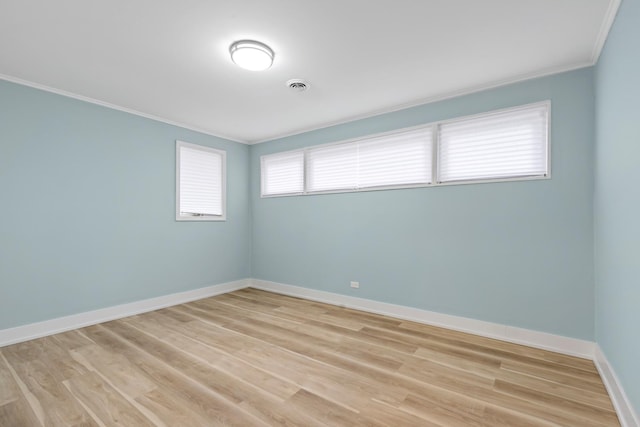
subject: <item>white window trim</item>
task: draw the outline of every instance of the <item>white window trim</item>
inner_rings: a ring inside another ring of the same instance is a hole
[[[304,148],[264,154],[261,158],[261,181],[264,177],[262,173],[262,157],[274,154],[304,151],[304,192],[269,195],[263,195],[261,189],[261,198],[287,197],[329,194],[362,192],[388,190],[462,185],[507,182],[546,180],[551,179],[551,100],[546,100],[539,102],[532,103],[475,114],[437,121],[426,124],[358,137],[340,141],[310,146]],[[437,160],[439,140],[438,133],[440,125],[460,121],[490,116],[530,108],[537,106],[545,106],[547,114],[546,159],[547,173],[543,176],[531,176],[513,177],[437,182],[439,164]],[[427,184],[395,185],[342,190],[316,191],[311,192],[306,190],[307,174],[307,152],[312,149],[327,146],[352,143],[367,140],[371,138],[381,137],[407,131],[430,127],[433,129],[432,148],[432,182]]]
[[[206,146],[176,140],[176,168],[175,172],[176,180],[176,198],[175,202],[176,214],[176,221],[226,221],[226,186],[226,151],[213,148]],[[215,153],[221,156],[221,184],[222,188],[221,195],[221,199],[222,215],[185,216],[180,214],[180,147],[186,147],[197,150],[208,152]]]

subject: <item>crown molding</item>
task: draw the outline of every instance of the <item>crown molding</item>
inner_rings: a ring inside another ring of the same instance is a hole
[[[130,114],[177,127],[234,142],[244,144],[248,144],[248,142],[227,136],[219,134],[200,128],[167,119],[157,116],[114,104],[59,89],[8,75],[0,74],[0,80],[4,80],[13,83],[70,98]]]
[[[594,66],[597,63],[604,47],[607,39],[616,17],[622,0],[610,0],[604,19],[602,22],[596,41],[594,45],[591,57],[591,61]]]

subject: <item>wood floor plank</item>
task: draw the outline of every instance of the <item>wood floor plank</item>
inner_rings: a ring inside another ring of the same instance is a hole
[[[176,348],[150,336],[139,330],[123,323],[113,324],[106,326],[111,330],[133,342],[154,357],[168,363],[183,374],[205,386],[232,404],[237,404],[243,401],[246,394],[245,388],[233,383],[228,376],[197,359],[190,357]]]
[[[95,344],[80,347],[70,351],[71,357],[88,368],[100,373],[103,377],[107,377],[109,381],[119,392],[128,396],[134,398],[152,391],[157,387],[151,378],[150,378],[123,356],[107,350],[102,347]]]
[[[77,425],[84,423],[95,425],[88,413],[78,403],[58,379],[57,372],[44,363],[40,358],[43,354],[38,351],[38,358],[22,361],[17,357],[17,353],[8,352],[6,360],[10,363],[15,372],[14,378],[32,409],[44,425],[60,426]],[[45,346],[37,345],[38,349]]]
[[[475,404],[475,406],[481,410],[476,412],[467,410],[460,411],[455,409],[460,404],[467,404],[468,402],[461,400],[457,402],[450,400],[445,404],[441,401],[436,401],[427,399],[411,394],[401,403],[401,408],[410,413],[434,423],[444,426],[461,425],[472,427],[483,427],[482,417],[484,416],[485,406]]]
[[[205,308],[200,312],[193,312],[194,318],[198,318],[203,315],[206,320],[211,314],[211,310],[215,311],[215,316],[222,316],[226,321],[222,322],[219,318],[217,324],[227,325],[240,322],[252,324],[258,322],[270,325],[275,325],[292,332],[292,334],[303,334],[305,340],[311,339],[316,343],[321,342],[325,345],[329,345],[334,343],[338,343],[344,340],[344,336],[340,334],[306,323],[309,317],[297,316],[293,316],[283,313],[280,309],[272,310],[257,309],[259,310],[250,310],[234,307],[224,304],[219,304],[212,300],[208,300],[204,307],[200,306],[199,309]],[[292,338],[288,341],[295,341]]]
[[[559,424],[520,412],[512,411],[503,407],[493,406],[487,406],[483,414],[482,421],[482,425],[486,427],[512,427],[516,426],[521,427],[562,427],[564,424]]]
[[[328,310],[327,315],[352,320],[362,324],[366,327],[372,327],[391,328],[395,329],[403,322],[400,320],[381,316],[365,312],[342,307],[335,307]]]
[[[223,425],[228,426],[244,426],[249,425],[264,426],[265,424],[252,418],[247,419],[240,410],[200,383],[179,372],[168,362],[162,361],[150,356],[142,349],[136,346],[125,337],[115,334],[102,326],[94,326],[85,329],[86,334],[92,338],[95,342],[125,356],[154,380],[158,386],[157,392],[162,393],[166,396],[163,400],[169,399],[176,404],[180,404],[188,412],[194,414],[195,419],[205,418],[211,426]],[[155,404],[142,398],[136,399],[145,407],[151,409]],[[160,409],[169,405],[158,403]],[[146,396],[150,399],[154,396]]]
[[[508,343],[501,343],[495,346],[491,346],[494,340],[489,340],[484,343],[484,339],[479,340],[477,336],[465,341],[456,331],[433,333],[429,330],[434,327],[428,327],[423,334],[415,327],[410,332],[404,331],[402,332],[416,335],[422,339],[431,340],[439,344],[457,348],[461,352],[466,352],[470,354],[479,354],[499,358],[503,361],[515,362],[550,371],[572,376],[572,377],[597,384],[601,384],[602,382],[597,372],[594,372],[587,368],[554,363],[545,359],[543,354],[539,353],[543,350],[533,349],[521,345],[518,351],[513,351],[514,344]]]
[[[201,371],[190,374],[191,368],[186,368],[180,363],[191,355],[192,360],[186,362],[196,367],[202,367],[210,372],[212,368],[216,368],[216,378],[215,385],[208,383],[210,387],[236,404],[250,414],[268,423],[275,423],[279,425],[322,425],[300,411],[286,410],[281,406],[283,402],[270,391],[253,384],[257,381],[248,381],[245,371],[242,376],[234,376],[227,371],[218,369],[218,360],[222,355],[207,348],[197,346],[195,342],[189,343],[183,341],[182,345],[174,347],[176,351],[182,351],[184,356],[174,352],[172,359],[173,365],[177,362],[181,370],[192,376],[201,379],[205,376]],[[139,317],[126,320],[146,333],[166,335],[166,331],[155,329],[156,323],[151,320],[147,321]],[[215,359],[210,359],[206,355],[213,355]],[[212,360],[212,364],[205,361],[207,360]]]
[[[299,390],[298,386],[291,382],[275,376],[267,371],[261,370],[221,350],[215,346],[208,345],[194,338],[188,338],[189,336],[200,337],[200,335],[191,333],[190,323],[182,325],[170,325],[162,321],[163,333],[163,337],[171,336],[171,340],[173,344],[189,350],[193,354],[199,354],[206,358],[208,363],[220,370],[243,380],[258,387],[271,394],[275,397],[284,401],[294,394]],[[169,333],[166,329],[170,329]]]
[[[518,397],[543,404],[548,408],[555,408],[576,414],[577,417],[584,419],[584,423],[591,422],[595,422],[601,425],[606,425],[617,421],[617,417],[614,411],[604,410],[591,405],[578,402],[575,398],[560,397],[554,394],[547,392],[533,389],[522,385],[501,380],[496,380],[495,385],[495,389]]]
[[[80,332],[78,330],[74,330],[70,331],[61,333],[51,336],[51,338],[59,344],[63,348],[67,350],[71,350],[88,345],[94,344],[93,342]]]
[[[469,334],[252,289],[243,290],[6,347],[0,349],[0,426],[107,426],[111,425],[204,426],[386,426],[454,427],[458,426],[579,427],[620,426],[611,401],[592,361]]]
[[[353,411],[336,404],[317,395],[305,389],[301,389],[288,400],[289,404],[305,412],[315,419],[328,426],[346,426],[353,422],[354,419],[358,417],[358,412]]]
[[[171,427],[208,427],[212,425],[217,418],[208,415],[204,412],[193,410],[193,403],[174,391],[163,387],[158,387],[152,391],[136,398],[136,402],[154,414],[163,421],[166,426]]]
[[[62,344],[53,337],[42,338],[43,344],[43,352],[37,359],[47,366],[57,382],[72,378],[75,376],[86,374],[87,368],[70,357],[69,349],[65,348]]]
[[[611,401],[607,395],[580,388],[568,387],[553,381],[546,380],[501,369],[496,372],[496,379],[525,387],[529,390],[548,393],[557,397],[570,400],[600,409],[603,411],[613,413],[613,409],[611,406]]]
[[[285,426],[292,427],[300,426],[319,427],[330,427],[330,425],[324,423],[308,414],[303,408],[290,405],[286,407],[283,403],[279,403],[270,402],[258,399],[251,401],[242,402],[239,406],[249,413],[254,415],[269,425]]]
[[[448,427],[448,426],[436,423],[425,418],[416,416],[409,412],[402,410],[381,402],[372,400],[361,410],[361,414],[354,425],[361,426],[383,427],[400,426],[442,427]]]
[[[94,372],[89,372],[83,375],[74,377],[63,382],[71,392],[96,419],[107,425],[128,426],[152,427],[154,424],[132,405],[126,401],[122,395],[120,394]]]
[[[12,376],[11,372],[8,366],[5,361],[4,357],[0,357],[0,406],[13,402],[19,399],[21,395],[19,388]],[[2,352],[0,349],[0,355]]]
[[[608,397],[603,382],[595,382],[588,379],[577,378],[570,374],[565,373],[558,369],[551,369],[544,367],[537,366],[526,363],[510,360],[503,360],[501,363],[501,369],[515,372],[543,379],[560,384],[579,389],[592,391],[595,393]]]
[[[441,338],[446,343],[453,343],[454,346],[463,343],[473,344],[470,348],[480,351],[484,348],[490,351],[497,350],[507,353],[511,353],[515,356],[523,356],[544,361],[551,361],[559,365],[565,365],[579,368],[585,371],[598,374],[592,361],[580,358],[557,353],[522,345],[490,338],[475,335],[462,332],[414,322],[403,322],[400,326],[397,332],[410,333],[414,333],[421,337]],[[505,353],[499,353],[501,356]]]
[[[213,347],[204,344],[187,336],[189,332],[184,328],[177,326],[170,326],[166,324],[160,326],[155,322],[141,319],[131,322],[146,332],[168,343],[201,363],[205,363],[213,368],[231,384],[237,385],[246,383],[251,389],[248,393],[252,392],[255,386],[283,401],[298,391],[299,387],[292,383],[272,375],[266,371],[260,370],[251,365]],[[157,316],[155,320],[161,320]],[[245,399],[239,397],[240,401]]]
[[[286,307],[292,308],[295,313],[299,313],[302,311],[309,314],[319,314],[324,313],[331,309],[331,306],[326,304],[300,298],[258,290],[253,288],[246,288],[232,293],[235,295],[251,299],[255,301],[268,301],[277,305],[281,308]]]
[[[0,426],[15,427],[28,427],[43,426],[43,425],[25,399],[20,397],[7,403],[0,405]]]
[[[429,368],[425,365],[425,369],[413,367],[409,370],[401,369],[401,371],[411,377],[436,386],[448,391],[464,395],[485,403],[510,408],[522,413],[538,417],[544,420],[567,426],[592,426],[601,425],[596,422],[584,421],[561,408],[546,405],[542,402],[515,396],[510,393],[494,389],[493,383],[479,382],[470,377],[470,381],[457,374],[449,375],[435,366]]]

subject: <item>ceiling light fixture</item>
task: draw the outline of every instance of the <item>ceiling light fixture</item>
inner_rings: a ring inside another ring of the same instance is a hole
[[[232,61],[239,66],[245,69],[253,71],[261,71],[270,68],[273,62],[274,54],[273,50],[265,44],[257,41],[249,40],[243,40],[232,43],[229,49]]]

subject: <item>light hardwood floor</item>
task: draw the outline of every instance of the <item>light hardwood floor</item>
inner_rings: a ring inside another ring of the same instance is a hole
[[[620,425],[599,375],[591,361],[443,329],[245,288],[236,292],[10,346],[0,348],[0,427],[34,426],[272,426],[615,426]]]

